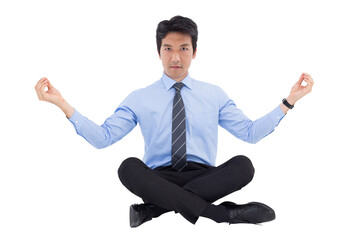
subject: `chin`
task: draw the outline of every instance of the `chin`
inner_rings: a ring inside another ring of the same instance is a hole
[[[169,77],[175,80],[176,79],[178,79],[184,77],[184,74],[168,74]]]

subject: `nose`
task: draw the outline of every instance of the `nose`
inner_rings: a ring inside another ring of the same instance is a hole
[[[180,62],[180,56],[178,52],[177,51],[173,51],[173,53],[171,57],[171,61],[174,63],[176,63]]]

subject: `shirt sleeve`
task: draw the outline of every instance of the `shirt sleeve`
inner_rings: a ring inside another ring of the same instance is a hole
[[[78,135],[82,136],[83,138],[96,148],[100,149],[109,146],[123,138],[126,135],[137,125],[137,119],[136,115],[133,110],[136,106],[135,98],[133,92],[123,101],[115,111],[114,114],[107,118],[102,125],[98,125],[81,114],[75,109],[73,114],[70,118],[69,121],[73,124]]]
[[[270,112],[264,116],[254,121],[248,118],[235,104],[226,94],[222,89],[221,91],[220,97],[219,112],[219,125],[228,131],[233,135],[238,138],[246,142],[252,143],[256,143],[269,134],[273,132],[275,128],[280,122],[285,115],[281,110],[280,105]]]

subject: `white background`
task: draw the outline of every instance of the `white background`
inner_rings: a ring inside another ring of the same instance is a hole
[[[358,88],[360,59],[359,8],[354,1],[185,1],[2,1],[0,3],[0,110],[1,114],[0,189],[0,239],[236,239],[359,239],[358,225],[359,207],[359,145]],[[247,155],[253,161],[256,171],[254,180],[245,188],[218,201],[230,200],[239,203],[254,201],[264,202],[276,210],[277,220],[261,225],[236,225],[218,224],[202,217],[193,226],[178,214],[168,213],[135,229],[129,227],[129,206],[134,203],[141,203],[141,199],[131,194],[118,180],[117,170],[123,159],[132,156],[142,158],[144,146],[139,126],[121,141],[106,149],[97,150],[76,134],[74,128],[59,109],[51,104],[38,101],[34,87],[41,77],[46,76],[68,101],[81,113],[99,124],[112,114],[118,105],[131,91],[149,85],[161,77],[162,66],[156,52],[155,33],[157,23],[178,14],[192,18],[197,23],[199,31],[198,53],[189,70],[193,78],[221,86],[242,110],[253,120],[274,109],[288,93],[303,71],[311,74],[315,82],[313,92],[297,103],[274,132],[256,145],[244,143],[219,127],[218,165],[237,154]]]

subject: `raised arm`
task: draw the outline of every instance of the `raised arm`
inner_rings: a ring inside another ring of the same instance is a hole
[[[241,110],[237,108],[234,102],[223,93],[221,108],[219,114],[219,124],[232,134],[238,138],[250,143],[256,143],[269,134],[274,131],[275,128],[280,122],[289,109],[282,103],[275,108],[274,110],[262,117],[254,121],[248,118]],[[309,74],[303,73],[292,88],[287,100],[292,106],[302,97],[311,92],[314,82]],[[304,80],[308,84],[305,86],[301,85]]]
[[[51,85],[48,79],[44,77],[38,81],[35,87],[39,100],[46,101],[54,104],[59,107],[74,126],[77,134],[81,136],[96,148],[103,148],[109,146],[122,138],[132,130],[137,124],[136,116],[132,110],[132,104],[134,101],[132,96],[128,96],[116,110],[114,114],[107,118],[103,124],[99,125],[82,115],[69,104],[65,100],[61,95],[59,91]]]
[[[39,100],[49,102],[59,107],[65,114],[67,118],[69,118],[73,115],[74,111],[74,108],[64,99],[60,93],[50,82],[46,77],[42,77],[37,83],[35,87],[36,92],[39,99]]]

